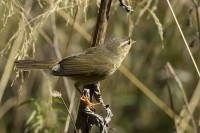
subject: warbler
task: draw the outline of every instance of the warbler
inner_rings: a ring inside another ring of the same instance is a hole
[[[135,41],[134,41],[129,37],[123,37],[119,38],[116,38],[106,44],[97,46],[95,47],[91,47],[83,51],[76,54],[71,55],[59,61],[47,61],[25,60],[21,60],[15,61],[15,63],[16,67],[23,70],[36,69],[51,69],[51,74],[55,76],[65,76],[69,77],[74,80],[79,84],[84,84],[84,85],[96,83],[104,79],[108,76],[112,74],[118,69],[126,55],[127,55],[132,45]]]

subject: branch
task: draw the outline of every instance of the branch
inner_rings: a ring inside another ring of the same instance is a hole
[[[94,35],[93,38],[92,46],[95,46],[100,45],[104,43],[106,33],[108,24],[109,14],[112,1],[113,0],[101,0],[100,8],[99,10],[99,14],[97,20],[97,22]]]
[[[100,45],[104,43],[106,33],[108,24],[109,14],[112,1],[113,0],[101,0],[101,2],[98,16],[96,25],[95,32],[93,38],[92,46],[96,46]],[[92,125],[88,124],[88,115],[93,116],[97,118],[101,121],[102,120],[100,116],[97,116],[92,113],[92,111],[86,107],[85,103],[84,103],[81,101],[79,108],[78,114],[76,122],[76,126],[78,130],[78,132],[85,133],[89,133]],[[94,85],[89,85],[88,87],[84,86],[84,93],[85,91],[87,96],[86,96],[92,103],[92,97],[94,93]]]

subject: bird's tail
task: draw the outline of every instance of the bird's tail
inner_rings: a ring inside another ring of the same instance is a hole
[[[50,69],[59,62],[57,61],[51,61],[53,60],[47,61],[42,61],[28,60],[19,60],[14,62],[16,67],[19,69],[25,70],[34,69]]]

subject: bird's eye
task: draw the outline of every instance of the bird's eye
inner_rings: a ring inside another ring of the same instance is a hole
[[[119,47],[122,47],[128,44],[130,44],[130,40],[126,40],[126,41],[120,43]]]
[[[135,41],[130,38],[128,44],[130,45],[136,42],[137,41]]]

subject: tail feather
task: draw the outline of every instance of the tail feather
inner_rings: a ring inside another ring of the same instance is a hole
[[[17,68],[20,69],[26,70],[31,69],[50,69],[59,62],[55,61],[51,61],[53,60],[47,61],[42,61],[28,60],[19,60],[14,62]]]

